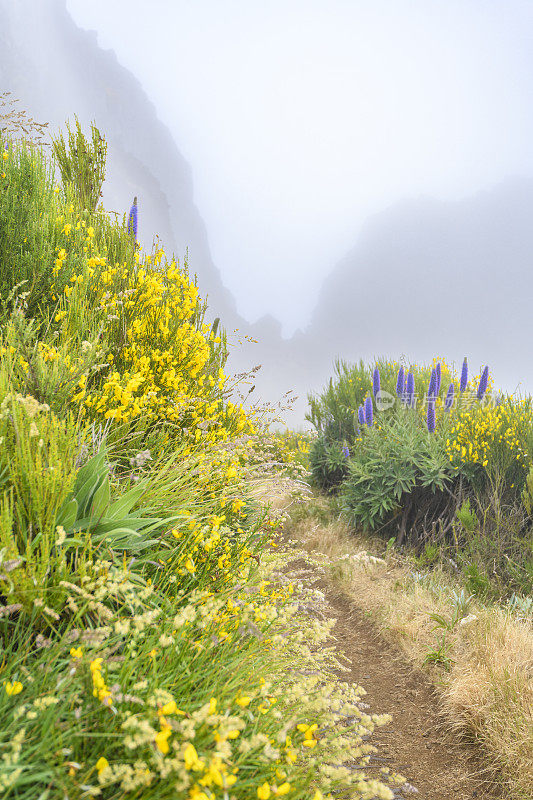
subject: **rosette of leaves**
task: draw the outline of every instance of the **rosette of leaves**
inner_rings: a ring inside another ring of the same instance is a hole
[[[309,455],[309,462],[313,483],[319,488],[326,491],[333,491],[338,488],[346,477],[347,473],[347,459],[343,452],[343,448],[339,442],[335,441],[329,441],[322,435],[317,438],[313,443]]]
[[[71,493],[64,502],[57,517],[57,525],[63,527],[67,537],[63,546],[80,546],[83,542],[80,534],[85,533],[89,534],[92,542],[98,544],[103,543],[115,549],[134,551],[139,551],[153,545],[155,540],[150,538],[150,534],[168,520],[142,515],[142,511],[133,511],[146,489],[146,481],[142,480],[126,491],[117,500],[111,500],[110,473],[106,450],[102,449],[99,453],[88,460],[79,470]]]
[[[448,464],[441,440],[437,437],[429,437],[417,418],[411,415],[391,417],[384,430],[370,429],[353,453],[347,465],[347,476],[342,487],[340,499],[341,506],[354,525],[373,530],[387,526],[387,535],[399,531],[399,543],[409,531],[414,541],[422,541],[428,525],[441,518],[446,518],[452,513],[450,496],[445,488],[452,480],[452,471]]]

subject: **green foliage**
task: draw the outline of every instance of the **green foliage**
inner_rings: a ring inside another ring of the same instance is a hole
[[[319,395],[308,395],[309,411],[306,418],[318,432],[324,434],[328,440],[354,442],[359,425],[357,418],[357,409],[371,391],[374,365],[365,365],[361,359],[357,365],[350,365],[342,360],[336,360],[334,366],[335,375]],[[378,359],[375,364],[380,367],[383,389],[395,394],[396,377],[398,366],[395,362]]]
[[[533,590],[533,531],[519,503],[502,503],[501,490],[496,487],[491,494],[480,498],[472,497],[457,510],[458,523],[452,523],[454,538],[453,557],[467,578],[467,585],[480,596],[500,599],[517,591],[527,594]]]
[[[411,409],[396,400],[390,408],[379,410],[374,402],[374,426],[355,424],[357,409],[371,393],[374,365],[379,367],[382,389],[395,397],[398,363],[381,359],[375,365],[335,363],[335,376],[320,395],[310,398],[310,418],[319,433],[311,447],[310,462],[313,481],[319,488],[335,493],[340,508],[353,525],[380,532],[383,536],[394,537],[396,546],[411,545],[419,567],[452,560],[466,575],[472,590],[500,599],[514,592],[528,593],[532,590],[533,554],[533,399],[502,397],[498,405],[475,400],[476,375],[450,412],[443,410],[442,396],[454,372],[442,361],[441,394],[436,403],[436,432],[428,433],[424,404]],[[419,401],[428,386],[433,364],[409,366],[415,377],[415,391]],[[349,444],[349,459],[342,459],[342,444]]]
[[[391,407],[380,411],[377,415],[379,421],[385,421],[402,411],[402,406],[396,399],[396,386],[400,362],[379,357],[374,363],[365,364],[362,360],[353,365],[341,360],[334,361],[334,375],[320,394],[308,396],[309,411],[306,417],[317,431],[325,435],[328,440],[345,441],[351,445],[358,437],[357,430],[361,427],[357,418],[357,410],[367,397],[372,394],[372,380],[375,367],[379,368],[380,374],[381,390],[391,395],[396,400]],[[415,389],[419,399],[418,406],[422,407],[422,399],[427,389],[432,370],[436,360],[430,365],[404,364],[405,372],[411,370],[415,379]],[[453,377],[453,373],[442,359],[442,387],[446,387]]]
[[[112,501],[111,496],[110,470],[112,466],[108,462],[105,446],[99,453],[88,460],[78,471],[71,494],[66,498],[58,512],[57,524],[62,526],[67,537],[63,543],[65,548],[78,546],[82,543],[79,538],[80,533],[85,537],[88,533],[93,543],[109,546],[116,550],[136,552],[154,546],[156,540],[148,538],[151,532],[171,523],[172,519],[164,519],[142,516],[140,509],[132,514],[132,509],[138,504],[146,490],[146,481],[140,481],[127,491],[121,490],[118,500]]]
[[[8,391],[5,371],[0,368],[0,474],[2,478],[0,489],[0,600],[3,595],[9,603],[20,604],[27,611],[31,610],[34,600],[39,598],[47,605],[55,607],[58,596],[64,594],[58,587],[59,581],[68,579],[71,566],[75,561],[82,573],[87,541],[79,541],[80,548],[69,565],[62,550],[57,545],[56,519],[75,479],[75,455],[78,445],[78,429],[72,417],[59,418],[50,411],[49,407],[30,396]],[[5,568],[6,562],[17,567]]]
[[[450,646],[446,641],[445,635],[443,633],[439,646],[434,650],[430,650],[425,657],[422,664],[433,664],[442,667],[445,671],[450,672],[454,662],[448,655],[448,653]]]
[[[68,140],[61,134],[53,140],[53,149],[61,174],[63,185],[66,191],[72,189],[78,208],[95,212],[101,193],[101,189],[105,176],[107,144],[94,123],[91,124],[92,141],[88,141],[83,133],[79,120],[75,116],[76,130],[74,132],[67,121]]]
[[[526,483],[525,487],[522,492],[522,500],[525,508],[529,516],[533,516],[533,464],[530,468],[526,478]]]
[[[452,613],[450,617],[446,617],[442,615],[435,613],[430,614],[430,618],[437,623],[435,629],[442,628],[448,631],[453,631],[459,621],[465,617],[468,613],[473,596],[466,596],[463,589],[458,593],[454,591],[451,597]]]
[[[440,548],[436,544],[428,542],[424,544],[424,550],[419,556],[415,556],[415,563],[422,568],[433,565],[438,562],[440,554]]]
[[[367,529],[376,529],[394,518],[399,522],[400,510],[410,508],[407,504],[413,501],[416,492],[416,503],[425,513],[434,501],[440,502],[445,488],[451,481],[450,472],[445,465],[442,442],[423,428],[417,416],[407,413],[390,418],[386,425],[386,433],[376,428],[369,429],[356,448],[348,466],[348,475],[341,489],[341,506],[353,523]]]
[[[465,564],[463,571],[466,579],[466,587],[468,591],[483,599],[487,599],[494,596],[490,580],[483,568],[474,563]]]
[[[61,414],[68,408],[80,379],[85,375],[101,371],[101,363],[103,352],[101,345],[85,341],[79,346],[72,340],[53,333],[49,325],[45,327],[38,320],[29,319],[25,314],[25,305],[23,300],[17,303],[0,337],[0,346],[3,353],[3,366],[8,371],[11,384],[16,387],[19,393],[33,397],[56,413]]]
[[[13,288],[19,286],[27,295],[26,301],[31,317],[50,300],[53,280],[51,271],[56,243],[55,219],[54,170],[52,165],[39,148],[10,142],[9,150],[4,151],[4,141],[0,135],[0,150],[5,154],[6,160],[0,155],[0,171],[6,174],[0,181],[0,319],[5,321],[12,308]]]
[[[347,475],[348,463],[343,453],[341,445],[336,441],[328,442],[324,435],[320,435],[311,445],[309,456],[309,463],[314,484],[320,488],[327,491],[336,490]]]
[[[472,509],[470,503],[470,499],[467,498],[457,511],[457,519],[467,533],[473,533],[479,525],[479,521],[477,515]]]

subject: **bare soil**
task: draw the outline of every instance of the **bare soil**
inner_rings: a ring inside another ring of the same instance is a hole
[[[390,713],[394,720],[384,727],[376,728],[369,741],[379,749],[371,758],[369,767],[365,771],[369,776],[379,778],[379,768],[386,767],[405,776],[411,788],[401,787],[395,790],[397,800],[469,800],[502,800],[504,794],[493,784],[483,767],[483,761],[479,745],[474,742],[461,741],[448,729],[439,705],[439,698],[428,677],[408,663],[397,649],[384,640],[364,611],[364,596],[358,604],[318,574],[314,586],[324,592],[328,606],[325,613],[337,620],[333,633],[337,642],[340,657],[345,656],[351,664],[350,673],[342,673],[342,679],[362,685],[368,694],[363,699],[370,707],[367,712],[373,714]],[[296,559],[287,568],[292,571],[297,565]],[[308,581],[310,567],[308,563],[304,571]]]

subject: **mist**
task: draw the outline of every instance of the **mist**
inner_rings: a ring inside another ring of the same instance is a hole
[[[533,30],[533,11],[529,2],[442,1],[357,2],[353,0],[272,2],[154,0],[149,7],[137,0],[67,0],[67,8],[80,27],[96,30],[99,46],[114,50],[119,60],[138,79],[192,170],[194,200],[205,223],[212,257],[242,316],[252,323],[266,313],[280,320],[285,337],[308,325],[320,291],[334,265],[352,248],[368,218],[401,200],[422,196],[451,201],[465,198],[512,175],[531,175],[533,171],[530,38]]]
[[[188,264],[209,304],[208,318],[220,317],[231,338],[229,370],[239,373],[263,365],[251,380],[254,401],[275,402],[290,390],[300,397],[286,421],[303,425],[307,393],[319,391],[332,373],[334,359],[404,358],[406,365],[440,356],[459,365],[466,354],[475,369],[489,363],[496,385],[505,391],[533,391],[531,300],[533,296],[533,146],[530,46],[533,30],[533,8],[526,2],[469,1],[383,2],[207,2],[141,2],[60,0],[0,0],[0,91],[11,91],[29,112],[56,132],[77,114],[86,130],[93,119],[108,141],[108,161],[102,201],[109,212],[126,213],[135,194],[139,197],[139,241],[146,250],[158,234],[166,249]]]

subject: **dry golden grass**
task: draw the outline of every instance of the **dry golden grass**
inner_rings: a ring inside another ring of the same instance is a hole
[[[414,564],[409,558],[390,553],[381,561],[375,562],[353,558],[362,552],[375,556],[385,556],[382,544],[350,531],[340,520],[327,520],[327,501],[312,498],[312,516],[308,516],[278,487],[272,499],[275,508],[292,516],[286,526],[286,535],[297,541],[299,546],[320,559],[331,581],[337,583],[357,605],[370,614],[385,638],[400,648],[413,664],[428,671],[441,696],[443,713],[449,724],[459,735],[476,736],[484,748],[492,768],[506,777],[510,800],[530,800],[533,796],[533,629],[529,623],[494,605],[483,606],[479,601],[470,603],[467,614],[475,617],[457,624],[450,630],[438,629],[429,615],[438,614],[449,620],[452,615],[451,594],[461,588],[445,571],[433,570],[431,577],[422,584],[413,577]],[[446,641],[446,656],[450,659],[448,672],[438,665],[423,663],[429,652],[437,650],[444,634]],[[260,492],[265,500],[269,493],[265,485]]]

